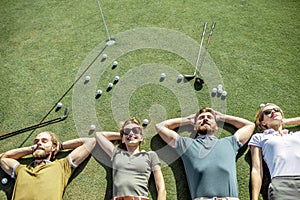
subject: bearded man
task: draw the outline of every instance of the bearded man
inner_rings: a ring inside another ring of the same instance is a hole
[[[95,146],[95,138],[79,138],[63,142],[59,142],[54,133],[50,132],[41,132],[34,138],[34,145],[10,150],[0,155],[0,164],[2,169],[15,180],[14,190],[13,192],[12,199],[28,199],[51,200],[57,200],[62,199],[64,191],[67,185],[69,179],[75,168],[85,160]],[[59,159],[55,159],[55,155],[61,150],[65,149],[73,150],[67,157]],[[33,156],[33,161],[28,165],[20,164],[19,159],[30,154]]]
[[[238,190],[236,174],[236,156],[240,147],[244,145],[250,138],[254,130],[255,124],[245,119],[229,115],[225,115],[210,108],[203,108],[197,113],[187,117],[170,119],[162,122],[156,125],[156,128],[161,138],[180,155],[183,161],[184,165],[190,192],[192,199],[215,199],[238,200]],[[218,129],[218,122],[226,123],[232,125],[238,130],[231,136],[218,139],[215,134]],[[193,125],[197,136],[194,138],[180,136],[174,129],[178,128],[187,125]]]

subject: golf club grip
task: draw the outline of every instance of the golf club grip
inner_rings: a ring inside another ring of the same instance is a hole
[[[209,43],[210,43],[213,32],[213,31],[215,27],[216,22],[215,21],[212,25],[210,33],[208,37],[208,42],[207,40],[206,48],[208,48]]]

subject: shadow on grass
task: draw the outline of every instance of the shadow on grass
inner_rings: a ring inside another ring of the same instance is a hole
[[[113,187],[113,183],[112,178],[113,178],[112,174],[111,161],[110,157],[107,155],[99,145],[97,142],[96,145],[92,153],[92,155],[96,155],[98,156],[93,158],[104,168],[106,172],[106,176],[105,178],[107,183],[106,186],[105,195],[104,200],[109,200],[112,198],[113,192],[112,194]],[[102,163],[110,163],[110,166],[108,166]],[[101,158],[101,160],[100,161],[96,158]]]
[[[7,199],[11,199],[12,197],[15,181],[15,180],[8,175],[0,168],[0,175],[1,181],[3,178],[7,178],[8,181],[6,185],[2,184],[0,186],[0,190],[4,192],[6,195]],[[91,157],[92,156],[89,156],[75,169],[68,182],[69,185],[75,177],[76,178],[83,170],[87,164]],[[23,158],[18,161],[22,164],[28,165],[32,162],[32,158],[30,157],[28,158]],[[63,158],[67,156],[70,152],[71,151],[63,151],[65,152],[61,152],[57,155],[57,159]]]

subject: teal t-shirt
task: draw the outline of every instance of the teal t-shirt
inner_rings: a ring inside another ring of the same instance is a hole
[[[232,136],[219,139],[214,136],[200,136],[195,139],[179,136],[175,148],[176,152],[180,155],[183,161],[186,173],[192,199],[199,197],[205,197],[209,198],[216,197],[238,197],[238,190],[236,174],[236,156],[240,145],[235,136]]]

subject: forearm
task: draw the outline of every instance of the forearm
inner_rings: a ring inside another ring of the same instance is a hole
[[[217,121],[221,121],[232,125],[237,128],[238,128],[238,129],[248,125],[252,126],[254,124],[248,120],[238,117],[229,115],[227,115],[219,113],[218,116],[218,117]]]
[[[262,183],[262,178],[258,171],[252,170],[251,175],[251,185],[252,189],[251,190],[252,198],[250,199],[254,200],[258,200],[258,198],[259,196]]]
[[[121,140],[121,137],[119,132],[98,132],[95,134],[101,134],[106,138],[111,141],[116,140]]]
[[[295,117],[297,118],[288,118],[284,119],[284,125],[300,125],[300,117]]]
[[[165,127],[169,129],[173,130],[181,126],[190,125],[188,124],[193,124],[192,120],[194,119],[190,116],[187,117],[177,118],[167,120],[160,123],[156,126],[159,132],[159,129]]]
[[[75,149],[80,146],[85,145],[90,146],[88,145],[92,143],[96,140],[93,138],[77,138],[79,139],[74,139],[62,142],[60,145],[61,148],[65,150],[67,150],[65,149],[71,150]]]
[[[2,154],[1,155],[1,159],[8,158],[14,159],[17,160],[25,156],[32,154],[33,150],[34,150],[34,146],[30,146],[28,147],[24,147],[11,150],[8,151]]]

